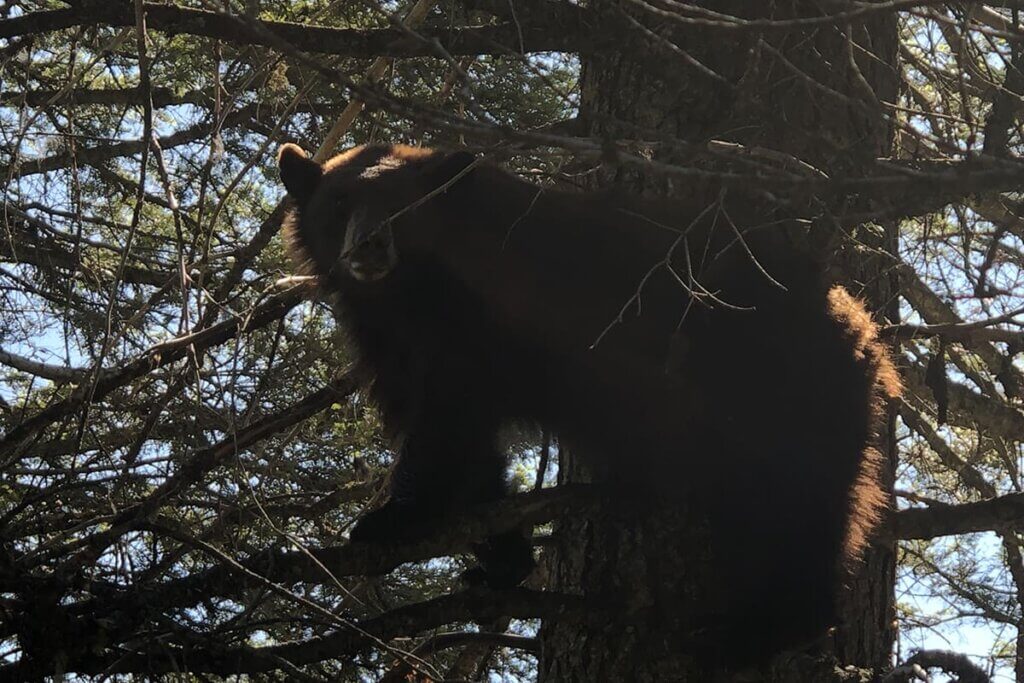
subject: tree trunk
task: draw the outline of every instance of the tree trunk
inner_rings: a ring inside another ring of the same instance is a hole
[[[689,163],[687,147],[671,144],[674,139],[702,147],[712,138],[784,151],[831,174],[849,174],[888,150],[892,133],[880,102],[896,102],[896,17],[890,12],[868,15],[862,24],[834,26],[830,24],[762,33],[748,30],[684,26],[637,12],[629,0],[590,0],[587,6],[601,18],[601,25],[621,27],[614,49],[584,57],[580,119],[589,135],[601,138],[641,140],[650,147],[639,151],[664,161]],[[709,543],[698,513],[674,506],[669,509],[609,509],[600,518],[562,520],[547,560],[551,589],[613,600],[619,623],[581,624],[546,620],[542,627],[541,681],[705,681],[726,679],[725,672],[704,670],[678,646],[695,632],[687,616],[707,582]],[[836,655],[841,662],[869,667],[884,667],[892,648],[893,552],[885,548],[871,554],[842,608],[847,623],[836,631]],[[719,188],[694,182],[688,186],[630,169],[602,167],[595,175],[595,186],[617,186],[646,195],[717,196]],[[720,0],[695,3],[703,7],[745,18],[815,16],[817,3],[806,0]],[[790,662],[764,674],[763,680],[857,680],[858,672],[809,672]],[[565,481],[600,480],[600,473],[587,472],[572,454],[571,443],[560,463]],[[866,282],[879,281],[858,270],[854,276]],[[758,639],[755,614],[750,639]]]
[[[863,563],[840,598],[840,620],[834,637],[836,655],[840,661],[877,670],[891,664],[896,636],[895,591],[896,569],[896,543],[875,542],[867,553]],[[846,258],[841,271],[845,274],[844,285],[866,301],[876,318],[899,322],[897,273],[890,268],[886,258]],[[895,506],[894,487],[897,464],[896,415],[895,407],[891,405],[877,445],[884,459],[883,475],[891,506]],[[863,231],[857,236],[866,246],[878,248],[890,254],[897,254],[898,224],[890,223],[879,230]]]

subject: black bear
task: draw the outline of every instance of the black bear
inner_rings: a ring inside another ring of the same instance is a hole
[[[797,225],[754,199],[733,193],[709,205],[566,192],[535,186],[466,153],[447,153],[396,145],[356,147],[320,166],[295,145],[284,145],[278,157],[282,180],[295,205],[285,226],[292,253],[339,300],[386,425],[401,441],[386,504],[365,516],[351,533],[354,540],[401,539],[454,506],[503,496],[505,462],[496,437],[504,421],[534,420],[564,437],[623,493],[698,501],[708,515],[718,573],[729,586],[725,617],[740,622],[754,613],[779,648],[821,633],[831,624],[842,568],[856,560],[885,503],[872,442],[882,403],[898,392],[898,379],[864,307],[839,287],[829,288],[814,261],[792,245]],[[512,533],[479,548],[487,580],[498,587],[519,582],[533,561],[525,541]]]

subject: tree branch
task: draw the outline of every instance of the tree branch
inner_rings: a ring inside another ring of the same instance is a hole
[[[418,657],[426,656],[445,649],[470,645],[491,648],[504,647],[522,650],[536,655],[540,654],[539,640],[534,637],[529,637],[508,633],[458,631],[438,634],[430,637],[414,649],[411,654]],[[413,668],[404,662],[393,668],[381,679],[379,683],[407,683],[408,675],[414,673]]]
[[[82,260],[80,251],[67,249],[55,239],[33,231],[32,227],[46,226],[43,222],[31,217],[13,206],[9,206],[0,219],[6,229],[4,239],[0,240],[0,262],[23,263],[43,269],[51,269],[55,267],[74,272],[78,271],[94,282],[99,282],[112,279],[113,275],[104,278],[101,273],[89,268]],[[126,265],[122,273],[122,281],[132,284],[161,285],[167,280],[166,274],[134,265]],[[57,231],[49,228],[48,235],[55,235]]]
[[[189,607],[212,597],[236,597],[248,590],[263,588],[267,581],[286,585],[295,583],[332,584],[336,577],[383,574],[402,564],[470,551],[473,542],[513,529],[547,522],[568,510],[584,512],[600,500],[598,490],[585,486],[563,486],[513,496],[491,504],[474,507],[462,514],[446,518],[442,526],[421,540],[390,544],[349,543],[339,546],[293,550],[268,549],[240,562],[238,569],[224,563],[186,577],[129,590],[96,582],[89,585],[90,598],[64,607],[69,618],[81,619],[108,615],[119,631],[134,632],[142,621],[161,611]],[[189,543],[188,533],[159,523],[136,525]],[[5,590],[15,590],[16,586],[0,585]]]
[[[600,609],[587,603],[583,597],[519,589],[500,591],[475,588],[453,594],[401,607],[322,636],[299,642],[261,647],[238,647],[222,650],[193,646],[185,648],[166,643],[158,652],[129,655],[119,653],[106,657],[87,656],[68,664],[67,671],[85,674],[143,672],[150,674],[189,671],[226,675],[274,671],[282,668],[282,660],[295,666],[342,658],[347,659],[371,646],[385,643],[397,637],[411,635],[457,622],[491,620],[504,615],[520,618],[599,619],[606,617]],[[0,668],[0,681],[23,680],[34,673],[33,665],[20,663]]]
[[[65,168],[73,164],[83,164],[94,165],[110,159],[137,154],[145,148],[145,142],[140,139],[93,147],[79,147],[74,150],[36,159],[20,160],[14,167],[6,166],[0,167],[0,177],[11,179],[44,173]],[[214,128],[214,123],[205,122],[158,139],[159,148],[165,150],[202,139],[210,134]],[[223,127],[238,125],[252,118],[259,108],[255,103],[243,107],[225,117]]]
[[[926,508],[913,508],[899,511],[894,515],[893,536],[902,540],[919,539],[929,539],[938,537],[986,531],[1011,530],[1024,528],[1024,494],[1010,494],[996,498],[972,503],[945,506],[936,505]]]
[[[283,316],[303,300],[306,288],[299,286],[274,297],[257,307],[249,316],[232,318],[209,328],[153,346],[134,360],[118,369],[112,369],[101,373],[95,384],[92,400],[101,400],[115,390],[142,376],[185,357],[192,348],[196,354],[212,346],[223,343],[241,333],[262,327]],[[87,393],[80,386],[72,395],[48,407],[14,427],[0,440],[0,454],[8,464],[19,457],[21,450],[32,440],[38,437],[44,429],[63,417],[79,409],[87,399]]]
[[[902,683],[906,681],[921,680],[917,674],[919,669],[929,669],[938,668],[949,674],[955,674],[957,683],[990,683],[990,679],[986,673],[965,655],[949,651],[939,650],[922,650],[917,652],[902,664],[880,680],[880,683]]]
[[[58,382],[77,382],[87,375],[88,370],[44,363],[36,361],[5,351],[0,347],[0,363],[29,374]]]
[[[257,21],[260,26],[303,51],[357,58],[436,56],[435,39],[451,55],[503,54],[510,51],[539,52],[551,51],[571,52],[583,49],[585,44],[581,8],[561,2],[557,9],[549,9],[541,18],[558,17],[559,21],[529,22],[517,24],[511,22],[471,28],[442,27],[424,40],[412,38],[395,29],[345,29],[278,21]],[[234,17],[215,12],[161,3],[148,2],[144,4],[148,28],[172,35],[188,34],[213,38],[237,44],[273,46],[265,37]],[[130,3],[116,0],[81,0],[74,9],[38,12],[0,21],[0,39],[65,29],[77,25],[134,26],[135,20]]]
[[[1024,439],[1024,413],[998,396],[991,396],[973,391],[959,382],[948,381],[949,415],[949,423],[972,429],[981,428],[988,433],[1002,437],[1010,441],[1019,441]],[[918,396],[925,397],[932,395],[925,382],[924,371],[917,365],[908,365],[903,368],[901,373],[909,391]]]

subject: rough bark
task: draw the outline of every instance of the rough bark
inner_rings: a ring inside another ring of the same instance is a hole
[[[861,23],[778,29],[768,32],[675,25],[637,13],[625,0],[591,0],[588,7],[602,15],[602,24],[623,26],[616,51],[584,57],[580,119],[587,133],[598,138],[655,140],[646,153],[660,160],[689,161],[672,140],[700,143],[715,139],[786,152],[832,175],[849,176],[888,149],[891,131],[882,114],[883,103],[896,101],[896,25],[893,13],[865,15]],[[705,584],[709,545],[699,513],[657,509],[644,511],[616,510],[597,518],[563,520],[548,558],[551,589],[614,603],[622,619],[598,629],[548,620],[542,627],[541,681],[631,680],[636,681],[691,681],[728,680],[729,672],[703,670],[678,647],[693,633],[686,614]],[[845,625],[836,631],[835,653],[840,662],[867,667],[884,666],[891,648],[893,557],[890,547],[871,552],[843,607]],[[651,195],[679,194],[715,197],[720,188],[695,184],[683,188],[668,180],[651,178],[634,169],[605,167],[596,172],[594,183]],[[703,7],[747,18],[815,16],[817,3],[801,0],[758,3],[717,0],[696,3]],[[858,680],[865,673],[794,660],[782,661],[752,680]],[[879,289],[872,302],[888,302],[892,284],[877,277],[880,271],[865,265],[844,277],[869,284],[860,295]],[[566,481],[601,479],[600,473],[586,472],[569,452],[562,463]],[[807,248],[838,243],[826,226],[818,226]],[[751,639],[757,639],[756,616],[752,616]]]
[[[639,683],[659,681],[707,681],[712,673],[679,646],[680,638],[693,632],[695,624],[687,621],[688,611],[677,607],[693,603],[701,586],[709,584],[707,546],[700,518],[681,508],[674,507],[651,514],[607,507],[601,515],[563,520],[555,535],[547,568],[550,588],[587,597],[590,602],[599,604],[616,617],[599,623],[573,624],[560,620],[544,620],[541,632],[542,650],[539,681],[586,681],[627,680]],[[569,481],[600,479],[582,468],[582,463],[563,448],[559,459]]]
[[[856,575],[852,577],[840,601],[841,620],[834,635],[836,655],[843,662],[876,669],[886,668],[890,663],[896,636],[895,594],[896,564],[895,541],[878,537],[868,551]],[[844,284],[864,298],[878,320],[899,321],[897,298],[898,275],[880,258],[844,258]],[[897,462],[896,421],[896,406],[890,406],[877,446],[884,458],[883,478],[893,508],[895,504],[893,492]],[[897,224],[889,224],[876,231],[862,231],[858,238],[867,246],[881,249],[888,253],[896,253]]]

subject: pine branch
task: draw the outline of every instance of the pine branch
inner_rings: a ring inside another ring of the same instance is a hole
[[[565,2],[557,11],[558,23],[549,21],[555,14],[549,9],[537,23],[506,23],[470,28],[439,27],[433,34],[426,33],[423,40],[414,39],[395,29],[346,29],[279,21],[258,21],[261,27],[306,52],[358,58],[436,56],[435,39],[451,55],[503,54],[509,52],[577,51],[583,47],[585,34],[581,29],[582,10]],[[170,4],[147,2],[145,6],[148,28],[172,35],[191,34],[243,45],[273,46],[262,34],[252,31],[245,23],[225,14]],[[135,19],[131,4],[118,0],[82,0],[73,9],[37,12],[10,19],[0,20],[0,38],[11,38],[61,30],[76,26],[134,26]]]

